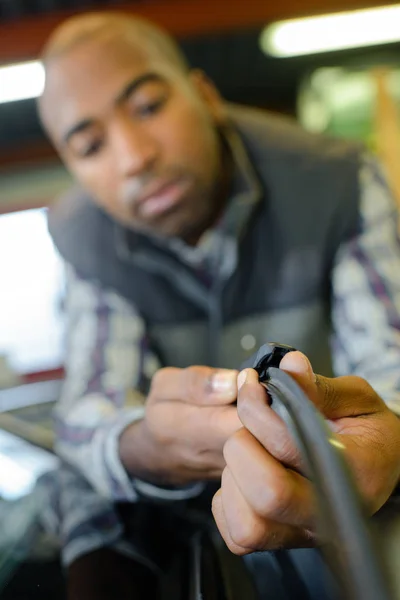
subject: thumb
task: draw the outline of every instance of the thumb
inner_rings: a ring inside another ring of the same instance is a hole
[[[285,371],[295,379],[308,397],[326,418],[331,420],[375,413],[380,410],[383,403],[367,382],[357,376],[348,376],[333,378],[329,378],[314,374],[310,361],[304,354],[297,351],[286,354],[280,364],[280,368]]]
[[[286,354],[281,361],[280,368],[292,376],[307,394],[315,395],[317,387],[317,378],[313,371],[312,365],[307,357],[302,353],[298,351],[294,351]]]
[[[334,418],[338,401],[337,392],[335,388],[335,380],[316,375],[308,358],[300,351],[290,352],[284,356],[279,367],[293,377],[316,407],[328,418]]]

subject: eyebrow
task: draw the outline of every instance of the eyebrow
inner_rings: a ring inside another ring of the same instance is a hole
[[[165,79],[161,75],[151,72],[142,75],[134,79],[125,86],[123,90],[119,93],[114,102],[115,106],[121,104],[124,102],[143,85],[150,82],[165,82]],[[81,121],[71,127],[67,131],[62,137],[62,144],[63,146],[67,145],[73,136],[87,129],[93,125],[95,121],[89,118]]]

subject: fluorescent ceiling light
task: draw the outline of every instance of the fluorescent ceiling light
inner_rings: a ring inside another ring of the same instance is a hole
[[[400,4],[376,8],[290,20],[279,22],[266,27],[261,36],[260,42],[263,52],[276,57],[286,57],[297,56],[391,43],[400,41]]]
[[[35,98],[41,95],[44,89],[45,77],[44,69],[42,63],[38,61],[30,61],[30,62],[8,65],[0,67],[0,103],[12,102],[14,101]]]

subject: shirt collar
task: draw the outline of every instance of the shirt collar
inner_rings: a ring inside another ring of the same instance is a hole
[[[232,192],[225,211],[216,227],[222,229],[226,234],[238,239],[242,236],[252,213],[260,201],[262,193],[262,186],[253,166],[244,143],[234,124],[230,122],[222,129],[222,135],[230,150],[234,166]]]

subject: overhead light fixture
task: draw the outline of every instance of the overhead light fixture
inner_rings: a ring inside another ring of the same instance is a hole
[[[45,74],[43,64],[39,61],[32,61],[28,62],[13,64],[0,67],[0,103],[4,103],[39,97],[43,91],[45,83]]]
[[[400,4],[395,5],[331,14],[306,18],[294,19],[278,22],[266,27],[261,36],[261,48],[267,54],[279,58],[305,55],[386,44],[400,41]]]

